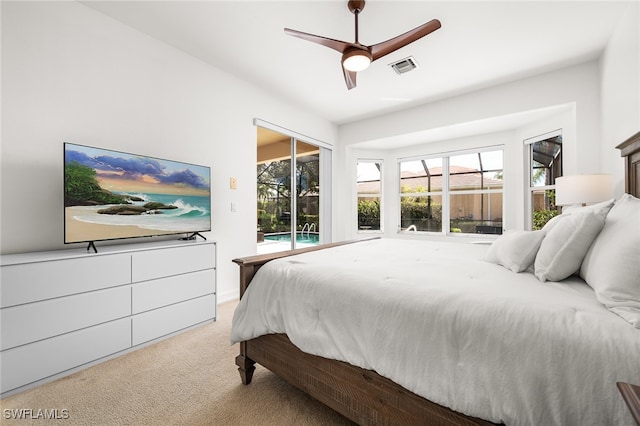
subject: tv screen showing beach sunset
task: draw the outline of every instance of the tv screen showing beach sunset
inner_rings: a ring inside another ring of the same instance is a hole
[[[209,231],[211,227],[210,168],[202,166],[68,143],[64,143],[64,173],[65,243],[88,242],[116,239]]]

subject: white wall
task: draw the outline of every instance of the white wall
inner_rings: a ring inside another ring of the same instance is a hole
[[[623,16],[607,46],[601,62],[602,84],[601,88],[602,116],[602,141],[599,154],[602,158],[604,172],[613,174],[616,185],[615,191],[618,195],[624,191],[623,182],[624,175],[623,162],[615,146],[640,130],[640,3],[636,2],[629,5],[629,10]]]
[[[231,259],[255,253],[255,196],[256,130],[252,123],[254,116],[332,144],[337,139],[335,126],[298,107],[289,105],[221,71],[76,2],[2,2],[2,92],[0,250],[3,254],[64,248],[63,235],[62,142],[66,141],[210,166],[212,170],[212,231],[205,236],[219,243],[218,268],[219,300],[237,297],[238,270]],[[231,176],[238,179],[238,190],[228,189]],[[236,214],[229,211],[232,200],[237,206]]]

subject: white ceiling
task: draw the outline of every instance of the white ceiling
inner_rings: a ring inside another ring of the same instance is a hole
[[[602,52],[626,6],[625,2],[603,1],[405,1],[369,0],[359,18],[360,42],[367,45],[387,40],[435,18],[442,22],[441,29],[375,62],[366,70],[358,73],[356,89],[347,90],[341,69],[339,53],[328,48],[286,35],[283,31],[285,27],[349,42],[354,41],[354,18],[347,8],[347,1],[163,1],[88,1],[84,4],[253,84],[281,98],[306,107],[334,123],[341,124],[378,115],[597,58]],[[387,64],[412,55],[421,67],[399,77]]]

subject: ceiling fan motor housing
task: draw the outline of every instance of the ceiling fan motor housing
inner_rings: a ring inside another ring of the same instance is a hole
[[[353,14],[361,12],[364,8],[365,4],[365,0],[351,0],[349,1],[348,2],[348,8]]]

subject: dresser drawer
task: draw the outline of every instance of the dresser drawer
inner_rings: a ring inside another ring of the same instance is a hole
[[[131,286],[126,286],[80,294],[72,296],[6,308],[0,310],[0,318],[2,338],[0,343],[2,350],[44,339],[101,323],[131,315]]]
[[[169,335],[216,318],[216,243],[209,241],[163,241],[138,244],[106,245],[97,253],[88,253],[84,250],[62,250],[0,255],[0,397],[5,397],[67,374],[132,349],[135,334],[136,345]]]
[[[133,282],[138,282],[190,272],[207,269],[211,269],[215,267],[215,244],[208,244],[206,245],[196,245],[189,247],[169,248],[132,253],[132,278]]]
[[[0,266],[0,289],[1,295],[0,299],[1,307],[6,307],[64,296],[131,283],[131,255],[127,253],[102,256],[87,255],[87,257],[76,258]]]
[[[132,323],[132,333],[134,346],[157,338],[205,321],[214,319],[216,314],[216,302],[215,295],[210,295],[172,305],[133,316]]]
[[[151,281],[147,281],[133,285],[132,292],[132,313],[135,314],[202,296],[209,294],[215,293],[216,289],[215,276],[215,270],[211,269],[188,274],[184,274]]]
[[[99,325],[45,340],[0,352],[1,392],[3,393],[19,387],[112,354],[130,348],[131,344],[131,327],[130,318],[124,318],[119,320]]]

